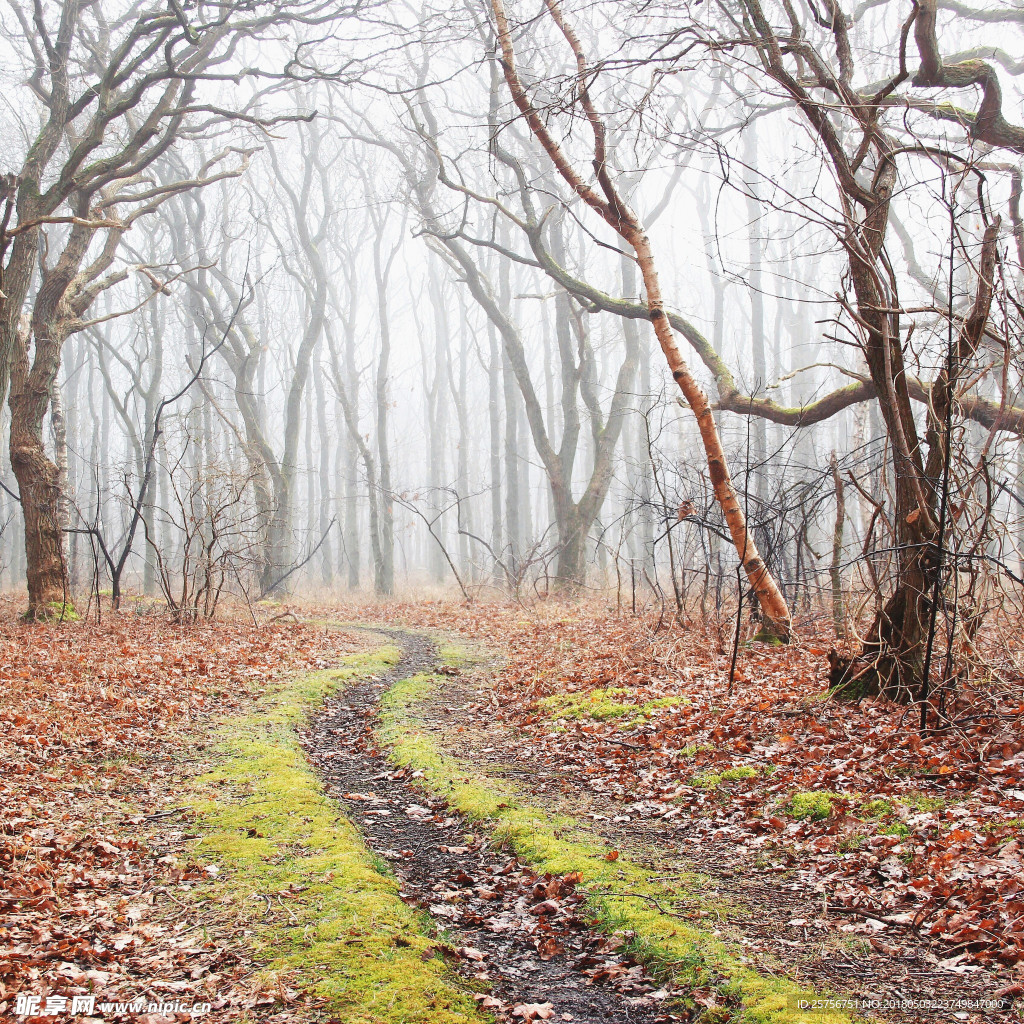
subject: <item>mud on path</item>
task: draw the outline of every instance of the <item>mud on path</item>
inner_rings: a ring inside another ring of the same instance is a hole
[[[331,700],[299,736],[312,764],[373,852],[389,862],[400,883],[402,899],[429,914],[444,934],[437,947],[477,995],[482,1006],[506,1021],[546,1019],[591,1023],[655,1024],[686,1019],[683,1011],[672,1012],[668,992],[621,950],[622,940],[597,933],[573,878],[542,877],[487,842],[441,800],[420,790],[408,769],[396,770],[377,747],[373,731],[380,697],[393,683],[417,674],[438,672],[437,647],[425,637],[403,631],[375,629],[402,649],[402,660],[391,673],[358,681]]]

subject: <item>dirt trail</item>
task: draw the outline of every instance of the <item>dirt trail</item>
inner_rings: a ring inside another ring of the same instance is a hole
[[[782,965],[787,974],[816,987],[882,1001],[873,1018],[900,1024],[930,1020],[1019,1022],[1020,1018],[1011,1007],[957,1013],[954,1003],[995,997],[1000,985],[988,971],[950,972],[938,967],[932,949],[908,928],[890,928],[882,938],[875,937],[878,922],[867,913],[857,914],[830,901],[793,871],[758,865],[748,852],[726,841],[691,845],[686,818],[653,818],[642,803],[612,802],[577,782],[579,764],[509,763],[509,753],[526,741],[510,730],[486,719],[493,699],[486,676],[454,678],[418,710],[434,741],[443,749],[472,761],[488,774],[513,781],[534,804],[589,822],[594,833],[636,861],[666,874],[698,872],[708,879],[707,897],[748,911],[716,923],[724,935],[740,943],[767,971]],[[892,1008],[892,1001],[929,1000],[933,1006],[904,1010]],[[677,909],[687,910],[685,899]]]
[[[490,994],[484,1006],[507,1020],[519,1005],[551,1004],[555,1020],[597,1024],[608,1022],[651,1024],[685,1019],[665,1008],[666,992],[631,959],[619,953],[616,941],[594,931],[572,880],[542,877],[490,845],[440,799],[425,795],[407,770],[396,770],[376,747],[373,729],[380,697],[395,682],[416,674],[437,671],[437,647],[422,636],[398,630],[377,630],[402,649],[401,663],[387,675],[358,682],[330,701],[300,737],[313,765],[363,835],[368,848],[391,863],[406,901],[422,907],[446,933],[438,947],[474,990]]]

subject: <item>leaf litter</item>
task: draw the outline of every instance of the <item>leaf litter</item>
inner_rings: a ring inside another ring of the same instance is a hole
[[[218,865],[198,863],[190,856],[191,818],[180,805],[182,780],[203,770],[207,734],[218,718],[247,708],[269,680],[282,673],[321,667],[358,640],[306,626],[282,624],[265,629],[230,621],[177,627],[159,615],[107,615],[102,623],[68,623],[55,627],[20,622],[12,603],[0,609],[0,751],[5,769],[0,782],[0,1017],[13,1016],[17,994],[40,995],[43,1010],[49,996],[93,995],[98,1002],[211,1003],[210,1021],[236,1020],[243,1010],[267,1020],[308,1020],[310,1001],[284,983],[267,991],[253,974],[257,968],[230,922],[200,918],[189,892],[216,880]],[[189,1017],[126,1011],[103,1016],[152,1024]]]
[[[473,638],[505,656],[493,678],[455,679],[467,691],[460,707],[437,709],[448,745],[507,771],[539,799],[583,811],[615,847],[646,848],[706,871],[722,898],[748,908],[717,924],[745,943],[752,959],[775,957],[804,978],[831,980],[840,991],[986,994],[1013,999],[1024,992],[1024,769],[1017,636],[978,640],[989,665],[1014,687],[970,690],[951,711],[956,726],[919,735],[905,709],[872,698],[857,704],[824,702],[823,654],[829,639],[809,628],[805,641],[785,650],[756,645],[741,650],[733,688],[727,689],[728,645],[722,628],[656,629],[649,620],[541,602],[529,608],[422,602],[344,608],[346,617],[405,623]],[[263,1019],[310,1020],[311,1001],[296,990],[261,991],[243,941],[223,921],[206,930],[187,907],[189,889],[215,880],[217,867],[189,859],[189,819],[176,804],[183,750],[201,758],[203,737],[214,717],[239,710],[277,672],[323,666],[342,637],[295,624],[260,630],[232,622],[180,628],[154,616],[124,615],[55,629],[19,623],[10,604],[0,614],[0,745],[6,770],[0,784],[0,1014],[8,1013],[19,991],[214,1002],[213,1020],[236,1019],[242,1009]],[[521,865],[466,866],[488,854],[455,826],[436,856],[451,850],[473,886],[450,874],[441,890],[408,895],[456,912],[446,920],[468,926],[499,883],[520,898],[545,881]],[[619,978],[637,968],[613,949],[584,948],[571,894],[561,894],[559,913],[514,916],[542,967],[550,938],[578,958],[577,976],[607,963]],[[547,1018],[550,991],[509,1000],[482,978],[479,1005],[514,1020]],[[452,959],[494,981],[494,957],[484,941],[461,930]],[[451,816],[421,795],[403,818],[436,828]],[[598,692],[606,719],[548,700]],[[664,997],[643,978],[638,995],[652,1002]],[[396,810],[382,804],[366,818],[385,822]]]
[[[424,602],[386,605],[376,613],[389,621],[454,633],[502,654],[501,666],[490,677],[443,688],[434,710],[448,751],[489,764],[556,809],[589,815],[597,832],[658,864],[671,857],[712,877],[711,896],[741,907],[722,928],[766,961],[781,958],[793,973],[841,991],[1000,998],[1006,1009],[985,1011],[984,1019],[1016,1019],[1009,1005],[1024,994],[1024,718],[1019,668],[1014,661],[1022,636],[978,638],[994,674],[1014,685],[968,688],[946,709],[954,725],[920,734],[908,709],[874,697],[854,703],[826,700],[825,658],[829,637],[811,625],[803,641],[784,649],[756,643],[741,649],[733,687],[728,687],[729,641],[724,631],[698,627],[658,629],[651,620],[550,601],[525,607]]]

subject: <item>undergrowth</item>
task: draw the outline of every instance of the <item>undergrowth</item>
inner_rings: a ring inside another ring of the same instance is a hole
[[[631,693],[630,689],[613,687],[566,694],[556,694],[542,698],[536,703],[555,720],[578,720],[589,718],[600,721],[614,719],[622,719],[621,725],[625,728],[631,728],[644,722],[659,709],[690,703],[685,697],[667,697],[657,698],[637,704],[619,699]]]

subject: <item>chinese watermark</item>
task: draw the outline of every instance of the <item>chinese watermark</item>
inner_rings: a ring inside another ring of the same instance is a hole
[[[21,993],[16,996],[14,1012],[20,1016],[69,1014],[73,1016],[80,1015],[92,1016],[96,1014],[156,1013],[167,1014],[187,1013],[194,1018],[211,1013],[211,1003],[186,1003],[180,1000],[160,1002],[138,999],[127,1001],[100,1001],[93,995],[74,995],[70,996],[50,995],[45,997]]]

